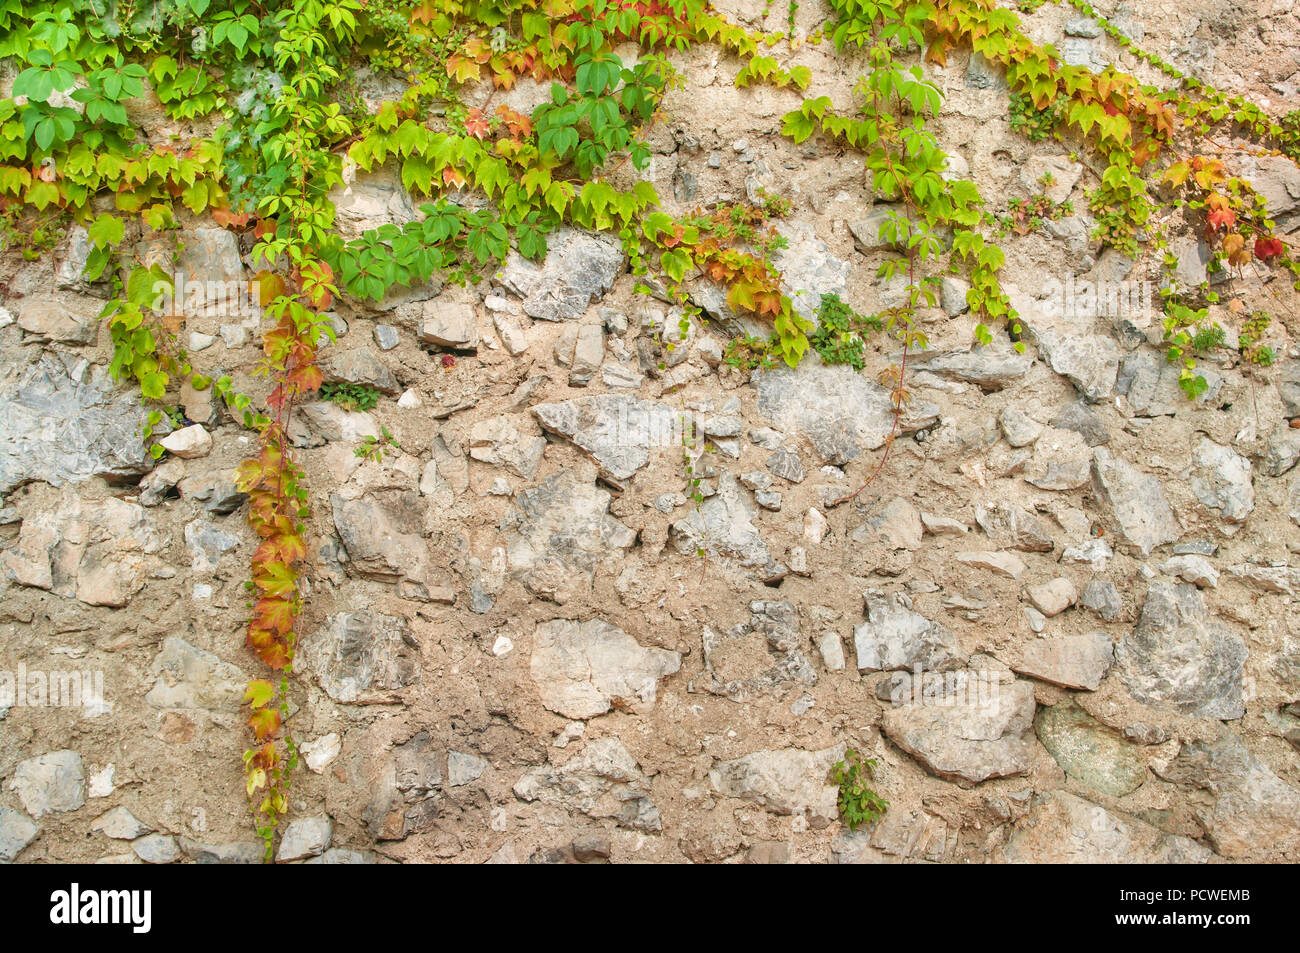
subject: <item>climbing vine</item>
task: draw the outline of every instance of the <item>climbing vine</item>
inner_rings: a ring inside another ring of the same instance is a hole
[[[85,279],[105,286],[115,377],[133,380],[150,405],[145,438],[166,433],[180,386],[212,391],[257,440],[236,474],[257,544],[249,566],[246,645],[267,669],[244,694],[251,745],[244,755],[246,794],[270,859],[298,756],[289,717],[298,623],[304,608],[309,494],[289,436],[294,408],[323,387],[317,350],[335,334],[325,313],[340,294],[377,302],[428,280],[478,283],[512,250],[533,261],[546,255],[549,235],[567,225],[617,234],[641,289],[681,305],[681,340],[700,315],[698,285],[720,284],[729,310],[744,321],[724,357],[736,367],[796,366],[811,349],[824,361],[866,368],[866,334],[885,334],[901,345],[901,359],[880,374],[895,409],[893,430],[866,484],[885,468],[907,404],[907,361],[928,344],[924,321],[945,273],[963,273],[978,344],[1001,335],[1023,350],[1021,320],[999,282],[1006,255],[996,241],[1070,212],[1037,195],[994,217],[974,181],[953,174],[931,127],[943,97],[925,71],[961,50],[977,54],[1006,73],[1010,124],[1033,141],[1056,137],[1090,158],[1098,182],[1087,198],[1099,241],[1129,254],[1167,241],[1151,224],[1160,203],[1180,210],[1214,252],[1216,269],[1257,265],[1300,271],[1261,198],[1203,140],[1226,124],[1264,153],[1300,156],[1300,118],[1274,118],[1240,96],[1220,92],[1141,50],[1082,0],[1070,0],[1114,40],[1175,84],[1164,91],[1116,70],[1069,66],[1055,48],[1031,41],[1015,12],[985,0],[828,0],[829,20],[805,38],[795,34],[796,3],[787,3],[782,33],[760,34],[730,23],[703,0],[422,0],[418,2],[198,0],[0,0],[0,55],[18,66],[9,96],[0,101],[0,235],[39,256],[58,229],[73,221],[87,230]],[[803,93],[816,79],[808,66],[783,63],[784,53],[827,41],[862,69],[850,104],[815,95],[784,115],[779,132],[797,144],[818,136],[861,153],[879,217],[880,280],[902,289],[888,307],[864,316],[830,294],[813,315],[798,312],[774,263],[786,242],[776,225],[790,204],[776,194],[669,215],[650,182],[616,173],[647,168],[647,139],[669,93],[690,80],[675,69],[673,55],[703,43],[728,54],[737,88],[763,84]],[[181,226],[200,214],[252,240],[253,294],[261,313],[261,396],[241,393],[231,377],[210,378],[197,370],[180,337],[185,315],[166,313]],[[388,164],[417,199],[420,217],[345,239],[336,228],[331,191]],[[1190,397],[1206,389],[1194,370],[1194,354],[1223,342],[1205,321],[1210,289],[1169,287],[1165,299],[1167,351]],[[1267,314],[1250,315],[1240,337],[1241,356],[1260,367],[1272,362]],[[527,115],[492,99],[526,77],[549,86],[549,98]],[[401,92],[367,106],[367,76],[397,80]],[[359,407],[374,403],[370,391],[335,387],[323,396]],[[397,444],[386,430],[357,452],[377,460]],[[693,456],[685,452],[693,498],[701,494]],[[187,139],[174,134],[177,122],[200,132]]]

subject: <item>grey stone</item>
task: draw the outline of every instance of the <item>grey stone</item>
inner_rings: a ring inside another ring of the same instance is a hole
[[[946,275],[941,279],[940,294],[940,304],[945,313],[952,318],[968,310],[967,295],[971,288],[970,282],[951,276]]]
[[[1012,447],[1017,448],[1028,446],[1035,442],[1042,433],[1043,426],[1020,411],[1010,407],[1004,407],[999,414],[999,425],[1004,436]]]
[[[1025,571],[1027,567],[1024,562],[1012,553],[999,551],[968,551],[955,554],[956,560],[961,563],[989,570],[1018,580]]]
[[[865,596],[867,620],[854,629],[854,643],[858,669],[866,671],[891,670],[941,670],[959,667],[965,661],[955,635],[940,623],[934,622],[913,611],[907,597],[868,592]]]
[[[161,834],[151,834],[139,838],[131,843],[131,847],[136,856],[146,863],[153,864],[166,864],[173,863],[181,857],[181,851],[174,836]]]
[[[1091,401],[1104,400],[1114,392],[1119,367],[1120,353],[1114,340],[1106,336],[1064,332],[1044,327],[1036,333],[1039,350],[1052,370],[1070,380],[1085,398]]]
[[[404,619],[368,610],[335,613],[327,618],[324,625],[300,644],[298,656],[307,671],[316,675],[322,687],[336,702],[362,702],[372,694],[396,691],[413,684],[419,676],[417,647]]]
[[[899,247],[904,243],[884,240],[880,236],[882,227],[904,216],[905,210],[902,205],[879,205],[873,207],[860,219],[851,220],[848,225],[856,250],[864,255]]]
[[[96,476],[121,477],[143,474],[153,465],[140,435],[145,415],[136,392],[114,385],[105,367],[97,365],[72,372],[55,355],[45,354],[27,366],[8,360],[0,373],[0,434],[0,495],[35,479],[59,486]]]
[[[806,471],[798,453],[793,451],[777,450],[766,459],[765,465],[773,475],[794,484],[802,483],[806,476]]]
[[[680,451],[684,426],[683,412],[666,405],[623,394],[599,394],[557,403],[541,403],[531,409],[544,430],[567,438],[593,458],[601,468],[603,474],[619,484],[629,479],[650,461],[652,451]]]
[[[457,349],[475,349],[478,343],[477,315],[473,306],[467,303],[447,300],[434,299],[424,302],[418,333],[419,342]]]
[[[709,773],[710,784],[719,795],[752,801],[775,815],[804,815],[813,828],[823,828],[836,819],[837,788],[828,783],[829,770],[844,757],[845,747],[843,742],[833,747],[816,751],[793,748],[756,751],[739,758],[717,762]]]
[[[422,535],[424,508],[418,493],[413,490],[385,490],[357,499],[347,499],[337,493],[330,496],[334,524],[347,555],[347,569],[351,574],[384,582],[396,582],[404,579],[421,585],[428,581],[430,570],[428,549]]]
[[[297,860],[320,855],[329,848],[333,832],[333,823],[327,815],[293,819],[287,826],[282,836],[277,855],[277,861],[282,862]]]
[[[369,386],[389,396],[399,394],[401,386],[393,372],[368,348],[362,347],[331,354],[322,362],[325,380],[329,382],[343,382]]]
[[[597,618],[581,622],[559,619],[544,623],[535,630],[530,671],[546,708],[572,719],[588,719],[607,712],[613,707],[645,715],[653,709],[659,680],[678,671],[681,657],[675,652],[644,647],[624,631]]]
[[[1029,643],[1024,649],[1021,662],[1012,668],[1019,673],[1068,688],[1096,691],[1113,663],[1113,642],[1103,632],[1057,636]]]
[[[1066,610],[1077,601],[1078,593],[1073,583],[1065,577],[1059,577],[1046,583],[1026,587],[1026,595],[1035,608],[1047,617],[1053,617]]]
[[[388,224],[403,225],[419,217],[412,198],[403,186],[395,166],[390,165],[375,172],[358,174],[352,182],[335,188],[328,197],[335,209],[336,225],[345,238],[355,238],[366,232]]]
[[[17,323],[26,333],[39,340],[78,345],[94,345],[99,331],[99,302],[87,299],[75,299],[80,307],[71,307],[66,299],[45,295],[38,295],[22,299],[17,305]]]
[[[969,687],[973,677],[950,704],[911,703],[890,708],[884,715],[881,729],[896,744],[938,777],[968,785],[994,778],[1025,774],[1032,768],[1035,745],[1032,726],[1035,708],[1033,687],[1027,682],[993,683],[980,690]]]
[[[0,554],[0,564],[17,584],[43,589],[92,605],[121,608],[143,587],[150,559],[164,544],[155,522],[142,506],[112,497],[96,502],[84,501],[66,488],[57,507],[29,514],[22,520],[17,540]]]
[[[1223,378],[1204,363],[1198,366],[1196,373],[1205,379],[1208,388],[1193,403],[1179,387],[1180,366],[1170,362],[1154,350],[1143,348],[1125,356],[1117,380],[1116,392],[1125,395],[1134,414],[1145,417],[1173,415],[1190,407],[1208,404],[1216,399],[1222,388]]]
[[[850,542],[859,543],[876,542],[891,550],[905,549],[914,550],[921,546],[923,530],[919,511],[908,502],[899,497],[895,497],[850,534]]]
[[[375,343],[382,351],[389,351],[397,347],[400,342],[400,337],[398,329],[392,326],[383,324],[376,324],[372,330],[372,336]]]
[[[1065,405],[1059,409],[1057,415],[1051,422],[1051,426],[1059,429],[1077,432],[1083,437],[1088,446],[1093,447],[1109,443],[1110,434],[1106,423],[1100,414],[1090,408],[1086,403],[1080,401]]]
[[[788,601],[756,600],[750,604],[751,619],[719,635],[706,626],[703,635],[704,671],[688,685],[688,691],[719,695],[741,702],[816,684],[817,675],[805,653],[807,639],[800,633],[797,609]]]
[[[1090,17],[1082,16],[1075,16],[1066,22],[1064,29],[1067,35],[1088,38],[1096,38],[1101,36],[1102,30],[1097,21]]]
[[[488,761],[474,754],[456,751],[448,751],[448,785],[454,787],[467,785],[478,779],[488,767]]]
[[[86,802],[86,782],[81,755],[74,751],[65,749],[20,761],[15,767],[8,787],[17,794],[27,814],[35,819],[45,814],[75,811]]]
[[[1132,744],[1126,741],[1116,732],[1098,722],[1071,701],[1040,709],[1034,722],[1038,738],[1068,776],[1101,793],[1113,797],[1123,797],[1138,789],[1146,779],[1146,766]]]
[[[975,510],[976,522],[994,544],[1002,548],[1033,552],[1051,552],[1054,547],[1054,542],[1045,523],[1035,515],[1014,504],[999,502],[987,505],[977,504]]]
[[[990,346],[975,348],[921,353],[909,360],[909,366],[930,371],[948,378],[972,382],[987,390],[999,389],[1005,385],[1023,378],[1033,363],[1033,359],[1010,348]]]
[[[569,381],[570,386],[586,386],[600,368],[604,358],[604,332],[600,324],[583,324],[578,329],[570,368]]]
[[[9,862],[16,860],[20,853],[35,839],[39,832],[39,827],[27,816],[19,811],[0,807],[0,861]]]
[[[531,262],[511,251],[498,277],[502,285],[522,298],[525,313],[540,320],[555,321],[569,320],[583,315],[594,297],[604,295],[624,268],[624,253],[617,240],[609,236],[562,227],[548,235],[548,251],[542,263]]]
[[[1133,697],[1143,703],[1199,717],[1226,719],[1240,718],[1245,712],[1243,669],[1248,652],[1243,639],[1210,616],[1198,591],[1192,586],[1155,579],[1150,582],[1138,626],[1116,646],[1117,671]]]
[[[752,523],[757,511],[747,498],[734,476],[725,472],[720,479],[716,493],[671,526],[671,535],[679,552],[690,556],[702,549],[714,555],[736,559],[743,567],[765,567],[769,561],[768,549],[764,540]]]
[[[1189,555],[1177,555],[1166,561],[1160,566],[1160,570],[1202,588],[1216,588],[1220,573],[1202,556]]]
[[[649,832],[662,830],[662,823],[658,810],[650,799],[650,784],[635,760],[617,738],[606,737],[590,741],[578,756],[559,766],[544,765],[528,770],[513,787],[514,793],[523,800],[557,806],[567,811],[577,811],[597,819],[609,818],[622,827]]]
[[[1227,858],[1278,860],[1291,857],[1300,846],[1300,791],[1285,781],[1248,749],[1236,735],[1226,730],[1214,741],[1195,740],[1185,743],[1172,763],[1159,773],[1166,781],[1206,791],[1213,800],[1210,806],[1193,800],[1194,810],[1214,851]]]
[[[1076,863],[1107,864],[1155,863],[1166,864],[1206,863],[1214,855],[1206,848],[1183,836],[1165,833],[1141,820],[1108,810],[1094,803],[1060,789],[1036,794],[1027,820],[1013,831],[1003,851],[1004,859],[1011,863],[1054,864]]]
[[[1251,464],[1246,458],[1229,448],[1202,437],[1193,449],[1190,481],[1193,492],[1199,501],[1210,509],[1219,511],[1225,521],[1235,523],[1243,522],[1254,508],[1255,501]]]
[[[782,290],[790,297],[794,310],[814,321],[815,313],[824,295],[835,294],[843,298],[848,292],[849,263],[832,255],[828,245],[817,236],[814,225],[799,221],[787,221],[777,226],[777,230],[787,241],[786,247],[779,250],[772,257],[773,265],[782,278]]]
[[[591,581],[598,563],[633,544],[636,534],[608,513],[611,497],[607,491],[579,482],[569,473],[558,473],[539,485],[518,493],[516,508],[508,514],[501,527],[507,536],[507,557],[510,570],[532,593],[563,602],[574,592],[574,587]]]
[[[1080,604],[1096,613],[1104,621],[1111,622],[1118,618],[1123,609],[1122,599],[1111,581],[1093,577],[1086,585],[1080,599]]]
[[[174,431],[159,441],[164,449],[181,459],[194,459],[206,456],[211,452],[213,441],[211,436],[201,424],[194,424]]]
[[[1007,85],[1003,70],[992,61],[977,52],[971,52],[968,67],[964,76],[965,85],[972,89],[1005,89]]]
[[[91,826],[91,830],[104,833],[109,838],[121,840],[134,840],[144,835],[152,832],[152,828],[142,823],[126,808],[120,806],[112,809],[99,817]]]
[[[1300,171],[1295,162],[1282,155],[1255,157],[1243,171],[1243,177],[1249,181],[1253,190],[1266,200],[1269,218],[1290,220],[1300,209]]]
[[[1277,383],[1279,395],[1282,401],[1285,417],[1294,418],[1300,416],[1300,358],[1280,362],[1277,374]]]
[[[203,864],[259,864],[265,861],[265,847],[261,841],[239,841],[220,844],[203,844],[184,837],[178,837],[178,844],[184,854],[196,863]]]
[[[298,409],[307,428],[319,441],[334,441],[352,444],[361,442],[368,436],[379,438],[381,434],[378,423],[370,413],[361,411],[350,411],[330,401],[315,401],[301,405]]]
[[[243,268],[239,250],[238,236],[234,232],[219,227],[185,229],[179,233],[180,250],[177,257],[177,268],[187,281],[192,280],[207,282],[240,282],[243,277]]]
[[[1125,460],[1114,456],[1104,447],[1098,447],[1095,452],[1092,469],[1093,482],[1099,497],[1110,510],[1123,540],[1136,547],[1145,557],[1156,547],[1175,541],[1182,533],[1166,500],[1160,481],[1154,477],[1140,472]]]
[[[758,410],[780,430],[805,436],[823,462],[839,465],[849,462],[865,451],[877,449],[883,445],[895,426],[890,391],[854,372],[848,365],[826,366],[805,362],[795,369],[784,368],[755,372],[753,379],[758,387]],[[900,433],[911,433],[934,425],[938,419],[938,407],[917,401],[905,409],[899,423]]]
[[[1083,165],[1064,156],[1054,155],[1030,156],[1020,167],[1019,176],[1021,183],[1031,195],[1044,194],[1054,204],[1060,204],[1068,199],[1074,186],[1079,180],[1083,172]],[[1051,175],[1053,183],[1045,188],[1040,182],[1044,175]]]
[[[545,438],[539,435],[526,435],[521,433],[505,417],[494,417],[475,422],[469,433],[469,451],[471,458],[496,466],[500,466],[526,479],[531,479],[541,462],[546,443]]]
[[[168,636],[164,641],[162,650],[154,661],[150,671],[157,677],[145,700],[148,705],[165,710],[196,709],[217,712],[237,712],[248,678],[246,673],[209,652],[199,649],[178,636]]]
[[[1300,428],[1290,427],[1287,421],[1279,421],[1271,435],[1264,455],[1263,468],[1267,476],[1278,477],[1290,471],[1300,460]]]

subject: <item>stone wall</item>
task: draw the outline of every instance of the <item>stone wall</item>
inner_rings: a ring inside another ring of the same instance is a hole
[[[946,94],[939,139],[999,212],[1049,171],[1077,214],[1005,241],[1005,281],[1026,327],[1024,355],[1002,344],[974,351],[962,284],[951,278],[925,324],[933,348],[910,365],[911,396],[886,468],[862,495],[834,506],[874,469],[892,426],[888,394],[874,378],[897,357],[882,336],[861,374],[809,358],[798,369],[748,373],[721,360],[728,330],[740,324],[712,286],[691,288],[709,319],[682,332],[669,304],[637,295],[618,243],[578,231],[557,232],[540,267],[513,257],[478,288],[423,286],[372,306],[345,297],[334,312],[338,341],[322,353],[327,379],[373,384],[384,396],[370,413],[318,402],[301,408],[294,432],[311,491],[311,557],[291,727],[304,752],[280,859],[324,861],[682,861],[707,862],[1294,861],[1300,858],[1300,356],[1295,292],[1260,269],[1233,278],[1212,314],[1233,337],[1241,324],[1228,299],[1272,313],[1277,365],[1253,370],[1227,348],[1201,362],[1210,390],[1191,403],[1162,353],[1158,299],[1116,315],[1061,307],[1067,284],[1163,281],[1157,252],[1132,261],[1091,241],[1086,195],[1098,179],[1088,156],[1011,133],[1002,78],[961,53],[928,73]],[[107,291],[77,278],[86,236],[75,228],[57,254],[29,263],[10,251],[0,270],[0,671],[102,673],[103,697],[73,708],[18,701],[0,715],[0,859],[23,861],[249,861],[259,856],[242,793],[240,693],[261,667],[243,647],[244,583],[253,542],[231,474],[252,441],[203,391],[179,395],[187,423],[155,466],[137,436],[145,411],[106,375],[112,344],[98,315]],[[813,139],[797,147],[775,133],[798,93],[731,85],[738,63],[703,47],[677,59],[688,80],[651,133],[650,177],[670,212],[775,191],[792,199],[779,266],[804,313],[832,291],[867,313],[889,306],[899,289],[874,277],[882,259],[860,158]],[[1222,87],[1279,104],[1297,94],[1300,17],[1289,2],[1122,5],[1112,13],[1146,46]],[[188,314],[181,335],[198,368],[259,396],[257,319],[220,311]],[[850,746],[878,760],[875,788],[891,805],[881,822],[852,834],[839,823],[827,771]],[[1057,42],[1068,59],[1146,73],[1091,24],[1049,4],[1027,19],[1036,40]],[[357,176],[335,197],[348,233],[417,214],[392,170]],[[179,270],[202,278],[248,278],[250,238],[186,221]],[[1283,231],[1300,226],[1300,169],[1225,140],[1224,159],[1268,196]],[[847,109],[856,72],[825,45],[798,50],[819,94]],[[680,437],[690,419],[714,448],[693,463],[706,499],[691,502]],[[376,464],[353,451],[384,426],[401,447]],[[1189,281],[1206,275],[1194,234],[1174,241]],[[499,99],[524,109],[546,92],[524,83]],[[760,3],[719,4],[744,23],[761,26]],[[798,27],[811,32],[826,13],[803,3]]]

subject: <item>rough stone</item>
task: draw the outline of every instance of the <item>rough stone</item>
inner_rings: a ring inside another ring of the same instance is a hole
[[[1243,668],[1248,653],[1244,640],[1210,616],[1199,593],[1193,586],[1156,579],[1150,582],[1138,626],[1116,646],[1116,667],[1130,694],[1140,702],[1198,717],[1234,719],[1244,715]]]
[[[825,827],[837,817],[836,803],[837,788],[827,783],[830,768],[844,757],[845,745],[841,743],[835,747],[814,751],[793,748],[757,751],[736,759],[717,762],[709,772],[710,784],[719,795],[752,801],[772,813],[782,815],[804,815],[813,828]]]
[[[469,438],[470,456],[474,459],[504,468],[526,479],[531,479],[541,462],[546,443],[545,438],[539,435],[524,435],[505,418],[497,417],[479,421],[470,429]]]
[[[112,809],[99,817],[91,826],[92,831],[104,833],[109,838],[121,840],[134,840],[144,835],[152,832],[152,828],[140,822],[127,808],[119,806]]]
[[[74,309],[63,299],[52,296],[39,295],[20,300],[17,310],[17,323],[26,333],[39,340],[79,345],[92,345],[96,341],[100,323],[98,302],[79,299],[81,307]]]
[[[555,805],[570,811],[578,811],[593,818],[611,818],[621,827],[650,832],[662,830],[662,823],[658,810],[650,799],[649,783],[636,761],[616,737],[604,737],[588,743],[580,754],[559,766],[545,765],[528,770],[513,787],[514,793],[524,801]]]
[[[758,513],[733,475],[725,472],[719,481],[716,493],[671,526],[672,537],[679,552],[692,555],[702,549],[714,555],[736,559],[743,567],[765,567],[770,560],[767,545],[752,521]]]
[[[435,299],[424,302],[417,338],[422,343],[457,349],[472,349],[477,347],[478,341],[477,318],[474,307],[467,303]]]
[[[1053,371],[1069,379],[1086,399],[1093,401],[1105,400],[1114,391],[1119,367],[1120,353],[1114,340],[1106,336],[1073,333],[1044,328],[1036,333],[1039,350]]]
[[[889,739],[919,761],[930,772],[942,778],[969,785],[994,778],[1025,774],[1032,768],[1035,744],[1032,729],[1035,706],[1033,687],[1024,681],[985,683],[982,678],[972,677],[951,704],[905,704],[885,711],[882,727]],[[977,680],[982,687],[977,690],[969,684]]]
[[[609,711],[612,707],[643,714],[653,709],[658,680],[674,673],[680,668],[680,657],[677,653],[661,649],[644,647],[622,630],[599,619],[591,619],[581,623],[561,619],[541,624],[535,631],[530,671],[546,708],[572,719],[588,719]]]
[[[345,382],[372,387],[387,395],[397,395],[402,387],[393,373],[369,348],[355,348],[330,355],[323,363],[324,378],[329,382]]]
[[[1049,618],[1060,614],[1078,601],[1078,592],[1073,583],[1065,577],[1059,577],[1046,583],[1027,587],[1025,592],[1033,606],[1045,616]]]
[[[132,850],[139,859],[146,863],[153,864],[166,864],[173,863],[181,857],[181,851],[174,836],[161,834],[150,834],[133,841],[131,845]]]
[[[965,662],[955,635],[941,624],[932,621],[913,611],[906,597],[869,592],[865,596],[867,620],[854,629],[854,646],[859,670],[939,670],[957,668]]]
[[[480,778],[489,765],[485,759],[471,753],[455,751],[448,751],[448,785],[452,787],[464,786]]]
[[[96,476],[125,477],[145,473],[152,464],[140,434],[145,415],[137,394],[113,384],[105,366],[70,368],[54,355],[46,354],[32,364],[7,363],[0,373],[0,434],[0,495],[34,479],[58,486]]]
[[[780,430],[805,436],[823,462],[838,465],[847,463],[866,451],[881,448],[893,429],[894,416],[888,391],[846,365],[830,366],[805,362],[795,369],[781,368],[753,374],[758,390],[758,410]],[[908,406],[899,424],[901,433],[909,433],[932,426],[938,420],[938,407],[918,402]]]
[[[1114,456],[1104,447],[1098,447],[1095,453],[1092,470],[1093,482],[1098,495],[1111,511],[1122,538],[1146,556],[1156,547],[1175,541],[1182,533],[1166,500],[1160,481],[1154,477],[1140,472],[1125,460]]]
[[[1016,672],[1067,688],[1096,691],[1113,663],[1113,642],[1103,633],[1094,633],[1064,635],[1032,641],[1025,647],[1020,663],[1012,667]]]
[[[86,782],[81,755],[75,751],[63,749],[21,761],[15,766],[8,788],[16,793],[28,815],[37,819],[45,814],[75,811],[86,802]]]
[[[333,835],[333,823],[328,816],[318,816],[293,819],[285,828],[277,854],[277,861],[284,862],[303,859],[320,855],[328,849]]]
[[[999,551],[958,552],[955,557],[958,562],[992,571],[1018,580],[1027,568],[1026,564],[1012,553]]]
[[[1248,749],[1237,736],[1226,730],[1214,741],[1197,740],[1185,744],[1171,764],[1159,773],[1166,781],[1207,791],[1214,801],[1208,806],[1197,805],[1194,809],[1215,852],[1227,858],[1270,860],[1293,857],[1300,844],[1300,791],[1285,781]]]
[[[1011,407],[1004,407],[999,415],[999,425],[1004,436],[1012,447],[1017,448],[1028,446],[1034,443],[1042,433],[1042,425],[1033,420],[1023,413]]]
[[[196,647],[178,636],[169,636],[164,641],[162,650],[153,663],[151,670],[156,677],[155,683],[145,698],[147,704],[164,710],[197,709],[215,712],[238,712],[248,676],[242,670],[210,653]]]
[[[417,647],[403,619],[368,610],[335,613],[327,618],[324,626],[303,641],[298,653],[307,671],[316,675],[322,687],[334,700],[342,702],[358,702],[373,694],[400,690],[415,682],[419,675]]]
[[[994,544],[1004,548],[1032,552],[1051,552],[1054,547],[1054,542],[1044,522],[1033,514],[1016,505],[1002,502],[988,504],[977,504],[975,511],[976,522]]]
[[[1072,702],[1064,702],[1041,710],[1035,720],[1035,730],[1040,741],[1069,777],[1077,780],[1091,789],[1112,797],[1123,797],[1138,789],[1146,779],[1146,766],[1132,744],[1126,741],[1115,731],[1101,724]]]
[[[743,702],[760,696],[783,693],[797,686],[811,686],[817,683],[816,672],[805,654],[806,640],[800,632],[797,611],[790,601],[756,600],[750,604],[751,618],[749,623],[738,624],[720,635],[705,627],[702,638],[705,670],[687,686],[689,691],[710,693]]]
[[[532,408],[532,412],[544,429],[568,439],[591,456],[606,475],[616,481],[626,481],[650,461],[651,453],[656,450],[675,450],[680,454],[683,414],[667,405],[622,394],[599,394],[557,403],[542,403]]]
[[[972,382],[985,389],[994,390],[1021,379],[1033,364],[1033,358],[1005,347],[981,347],[973,349],[925,352],[909,360],[909,367],[926,370],[947,378]]]
[[[590,581],[599,562],[634,544],[635,533],[608,513],[611,497],[607,491],[580,482],[569,473],[561,473],[549,478],[539,486],[518,493],[516,508],[503,520],[502,529],[507,535],[508,569],[533,592],[559,602],[567,601],[581,582]]]
[[[1203,437],[1193,448],[1191,482],[1193,493],[1202,504],[1220,513],[1223,519],[1233,523],[1242,523],[1254,508],[1255,502],[1251,465],[1247,459],[1231,449]]]
[[[624,268],[624,254],[616,238],[561,226],[548,236],[548,253],[541,263],[531,262],[511,251],[497,278],[505,288],[521,297],[524,312],[537,319],[551,321],[571,320],[584,314],[592,299],[604,295]]]
[[[1013,832],[1003,850],[1004,859],[1011,863],[1056,864],[1074,863],[1091,864],[1121,864],[1144,863],[1176,864],[1205,863],[1214,855],[1208,849],[1183,836],[1165,833],[1153,826],[1130,816],[1109,811],[1097,804],[1061,790],[1037,793],[1026,821]]]
[[[16,860],[23,850],[35,839],[39,832],[39,828],[32,819],[19,811],[0,807],[0,861],[9,862]]]
[[[1096,613],[1104,621],[1111,622],[1118,618],[1123,609],[1123,602],[1116,587],[1110,581],[1093,577],[1086,585],[1080,599],[1080,604]]]
[[[212,451],[213,439],[204,427],[198,423],[172,432],[159,441],[165,450],[182,459],[192,459],[206,456]]]

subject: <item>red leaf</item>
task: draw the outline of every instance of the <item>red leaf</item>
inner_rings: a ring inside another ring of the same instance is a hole
[[[1262,237],[1257,237],[1254,247],[1255,255],[1262,260],[1267,260],[1282,255],[1285,249],[1284,244],[1281,239],[1274,237]]]

